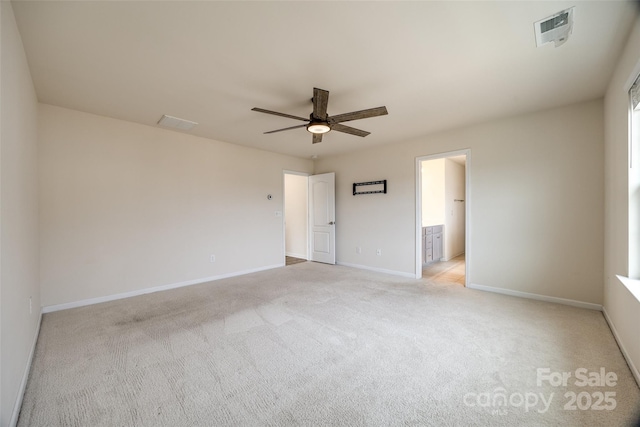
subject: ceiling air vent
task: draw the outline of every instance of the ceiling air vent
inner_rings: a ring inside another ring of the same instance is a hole
[[[535,23],[536,45],[539,47],[548,43],[554,42],[556,48],[565,43],[572,31],[573,25],[575,7],[571,7]]]
[[[176,129],[185,131],[189,131],[195,127],[198,123],[175,117],[166,115],[163,115],[161,119],[157,123],[162,126]]]

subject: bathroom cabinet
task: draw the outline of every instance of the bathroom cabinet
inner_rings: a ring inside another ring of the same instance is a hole
[[[444,225],[435,225],[431,226],[423,227],[422,232],[422,260],[423,264],[428,264],[434,261],[440,261],[443,255],[443,237]]]

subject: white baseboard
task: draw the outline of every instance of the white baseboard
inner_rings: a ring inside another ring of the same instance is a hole
[[[285,256],[293,257],[298,258],[304,259],[306,260],[308,259],[306,254],[302,254],[290,252],[285,252]]]
[[[86,306],[121,299],[162,291],[223,279],[277,268],[284,266],[284,263],[262,267],[214,276],[197,279],[171,284],[137,290],[123,293],[88,299],[72,302],[54,305],[46,306],[42,308],[42,313],[48,313],[68,309]]]
[[[366,270],[387,274],[404,277],[409,278],[416,279],[415,274],[411,273],[402,272],[393,270],[384,269],[349,263],[341,262],[337,262],[336,264],[343,266]]]
[[[558,303],[560,304],[600,311],[603,309],[602,305],[574,300],[537,294],[518,291],[481,285],[470,283],[468,286],[469,288],[479,290],[497,293],[512,296],[531,299],[548,302]]]
[[[27,383],[33,359],[41,325],[43,312],[41,310],[39,316],[35,333],[32,343],[31,349],[27,360],[27,364],[24,371],[19,390],[10,421],[9,426],[14,427],[16,426],[20,412]]]
[[[445,261],[449,261],[461,255],[465,254],[465,251],[463,251],[461,252],[453,255],[447,259],[443,257],[442,260]]]
[[[626,349],[618,332],[616,329],[614,324],[609,316],[605,307],[603,307],[603,314],[608,325],[627,363],[639,387],[640,387],[640,373],[637,368],[634,364]]]

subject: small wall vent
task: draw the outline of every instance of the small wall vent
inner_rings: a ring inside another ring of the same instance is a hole
[[[572,31],[574,18],[574,11],[575,7],[571,7],[571,8],[561,11],[534,24],[536,40],[536,44],[538,47],[553,42],[555,47],[559,47],[567,41]]]
[[[185,131],[189,131],[195,127],[198,123],[175,117],[166,115],[163,115],[161,119],[157,123],[162,126],[176,129]]]

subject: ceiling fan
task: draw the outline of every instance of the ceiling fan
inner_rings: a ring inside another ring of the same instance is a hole
[[[253,111],[280,116],[307,122],[303,124],[276,130],[265,132],[265,134],[269,134],[284,131],[306,127],[307,131],[313,134],[312,143],[320,143],[324,134],[332,130],[363,137],[368,136],[370,132],[343,125],[342,122],[350,121],[379,116],[388,114],[387,110],[385,106],[363,110],[331,116],[327,116],[327,111],[329,91],[321,89],[314,88],[313,96],[312,100],[313,104],[313,111],[310,115],[309,119],[259,108],[252,108]]]

